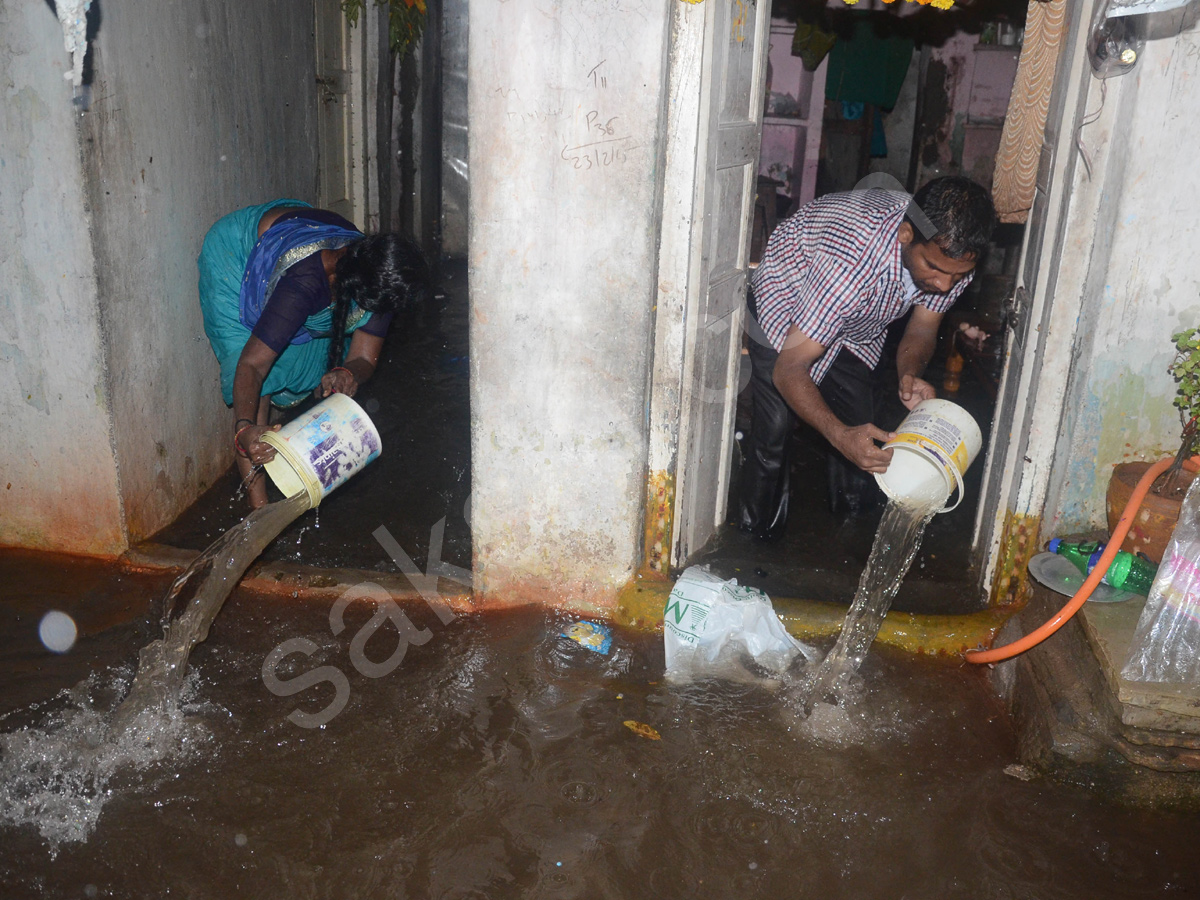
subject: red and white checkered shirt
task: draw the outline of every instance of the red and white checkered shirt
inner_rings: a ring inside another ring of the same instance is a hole
[[[874,189],[826,195],[806,205],[774,229],[752,281],[758,320],[774,348],[780,350],[791,325],[827,349],[809,372],[818,385],[843,347],[873,369],[879,364],[889,324],[904,315],[915,302],[935,312],[946,312],[970,283],[971,275],[964,278],[946,295],[907,289],[897,232],[911,200],[908,194]]]

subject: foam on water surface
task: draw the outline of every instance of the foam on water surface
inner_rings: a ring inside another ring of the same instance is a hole
[[[194,693],[194,678],[188,675],[187,662],[192,649],[207,637],[212,622],[229,594],[261,550],[308,507],[308,496],[301,494],[256,510],[205,550],[172,585],[164,600],[162,637],[142,648],[135,677],[112,669],[103,676],[94,674],[60,695],[61,705],[39,725],[0,735],[0,824],[35,826],[55,854],[62,843],[86,840],[96,825],[104,805],[113,794],[112,782],[122,770],[145,771],[163,760],[182,758],[209,739],[202,725],[187,719],[188,703]],[[196,574],[204,573],[179,615],[173,618],[174,606]],[[114,708],[113,699],[124,695],[124,700]]]

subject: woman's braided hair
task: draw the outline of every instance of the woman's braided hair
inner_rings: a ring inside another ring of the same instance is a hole
[[[419,248],[412,239],[395,233],[385,233],[361,237],[347,245],[335,268],[334,298],[328,368],[341,365],[345,349],[345,329],[350,308],[353,303],[367,312],[382,314],[402,311],[422,299],[428,279],[428,266]]]

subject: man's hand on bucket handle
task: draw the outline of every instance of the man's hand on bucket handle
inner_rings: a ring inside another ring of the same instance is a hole
[[[895,438],[895,434],[887,432],[873,424],[868,423],[860,426],[845,426],[830,438],[835,448],[849,460],[861,469],[871,474],[881,474],[886,471],[890,463],[893,451],[877,446],[876,441],[885,442]]]

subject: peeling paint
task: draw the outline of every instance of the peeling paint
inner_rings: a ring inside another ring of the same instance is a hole
[[[992,608],[1023,605],[1028,598],[1028,563],[1038,551],[1042,515],[1015,514],[1010,512],[1006,517],[1001,539],[990,601]]]
[[[675,500],[675,480],[673,474],[659,471],[651,473],[647,480],[643,550],[643,567],[648,571],[662,574],[669,570],[673,527],[673,519]]]

